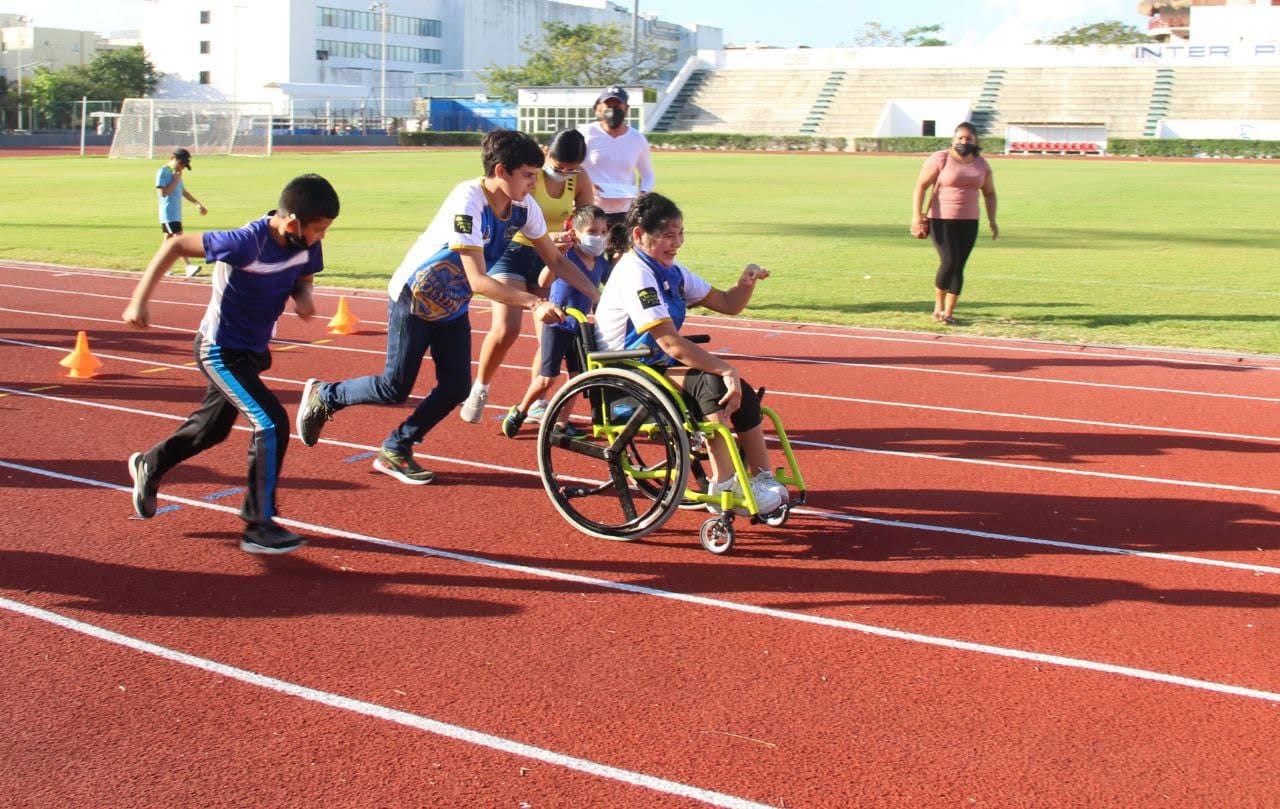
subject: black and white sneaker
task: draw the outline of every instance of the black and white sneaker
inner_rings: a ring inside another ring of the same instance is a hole
[[[319,389],[323,382],[315,377],[306,381],[296,417],[296,430],[304,445],[310,447],[317,443],[325,423],[332,418],[333,410],[320,399]]]
[[[307,543],[305,538],[273,522],[249,525],[243,533],[240,545],[242,551],[259,554],[281,554],[288,553],[301,547]]]
[[[135,513],[142,519],[149,519],[155,515],[157,506],[158,481],[154,480],[153,468],[145,461],[143,453],[135,451],[128,460],[129,473],[133,482],[132,500]]]

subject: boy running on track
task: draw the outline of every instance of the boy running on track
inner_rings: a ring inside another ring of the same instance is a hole
[[[339,212],[339,196],[325,178],[312,174],[296,177],[282,190],[277,209],[237,230],[183,234],[166,240],[148,264],[121,318],[136,329],[150,325],[147,303],[156,285],[178,257],[201,257],[214,264],[211,299],[194,340],[195,360],[208,381],[203,404],[171,435],[145,452],[134,453],[127,462],[133,482],[133,507],[140,518],[154,517],[160,479],[174,466],[226,439],[238,414],[243,414],[254,427],[249,453],[248,488],[240,513],[247,526],[239,547],[249,553],[284,554],[305,544],[304,538],[275,523],[277,482],[289,440],[288,417],[276,396],[263,383],[259,375],[271,367],[269,344],[275,324],[291,297],[296,315],[308,320],[316,311],[312,298],[312,276],[323,269],[321,242]]]
[[[547,160],[529,197],[537,204],[549,228],[557,229],[548,235],[564,253],[572,246],[572,229],[559,230],[577,207],[591,204],[593,193],[590,178],[580,170],[587,149],[582,134],[573,128],[556,132],[544,150]],[[521,312],[496,301],[492,305],[492,320],[481,346],[475,381],[470,393],[459,410],[459,418],[470,423],[480,423],[493,377],[520,333]],[[545,287],[539,275],[545,264],[527,238],[518,234],[498,260],[488,268],[488,275],[507,285],[542,295]]]
[[[543,326],[540,337],[540,361],[535,361],[532,380],[520,402],[510,408],[501,425],[501,432],[508,437],[514,437],[528,416],[531,405],[550,390],[560,373],[562,360],[566,360],[571,375],[584,371],[576,352],[572,351],[573,342],[578,332],[578,320],[567,316],[561,323]],[[593,283],[600,284],[610,267],[603,257],[607,241],[608,224],[605,212],[597,206],[589,205],[578,209],[571,220],[576,243],[568,253],[569,258],[582,269]],[[591,308],[590,299],[561,280],[557,280],[551,285],[550,300],[563,310],[571,307],[588,314]]]
[[[413,458],[413,446],[467,397],[471,384],[471,328],[468,314],[469,300],[477,292],[507,305],[530,309],[536,319],[546,323],[559,322],[564,314],[553,303],[487,276],[487,267],[498,260],[517,233],[524,232],[547,267],[595,301],[600,294],[580,270],[565,258],[547,235],[547,228],[538,205],[528,197],[544,162],[543,151],[533,139],[518,131],[494,130],[482,140],[483,178],[464,181],[454,188],[431,223],[409,251],[389,282],[387,358],[383,373],[334,383],[308,379],[297,418],[297,430],[305,446],[315,445],[325,424],[335,412],[355,404],[399,404],[408,399],[427,349],[431,350],[437,385],[387,437],[373,463],[374,469],[412,486],[431,483],[434,473],[421,467]]]

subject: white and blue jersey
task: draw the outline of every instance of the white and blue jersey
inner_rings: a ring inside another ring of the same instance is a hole
[[[664,322],[670,322],[678,332],[684,321],[688,307],[697,305],[713,290],[710,284],[678,263],[665,267],[638,249],[632,249],[623,256],[614,267],[596,308],[596,326],[597,344],[600,350],[614,350],[649,348],[655,353],[647,362],[654,365],[671,365],[672,359],[659,349],[649,330]]]
[[[540,207],[531,199],[513,200],[507,219],[500,219],[494,212],[481,178],[462,182],[451,191],[430,224],[407,253],[388,284],[388,295],[395,301],[407,285],[412,290],[414,315],[429,321],[450,321],[466,313],[473,293],[458,254],[463,251],[478,251],[482,253],[486,268],[496,263],[518,232],[533,240],[540,238],[548,232]]]
[[[211,299],[199,328],[201,335],[211,343],[227,348],[265,352],[277,321],[283,312],[297,280],[320,272],[324,268],[320,241],[302,250],[278,244],[271,233],[269,214],[235,230],[204,233],[203,240],[206,262],[214,264]]]
[[[180,222],[182,218],[182,205],[184,185],[181,177],[168,197],[159,192],[174,180],[175,174],[167,163],[158,170],[155,181],[159,208],[159,222],[162,224],[170,222]]]
[[[573,308],[589,315],[592,305],[591,300],[583,293],[564,280],[557,277],[553,282],[549,291],[549,300],[563,311],[569,308]],[[591,268],[586,267],[577,249],[570,249],[565,255],[574,265],[582,271],[594,286],[599,286],[608,270],[608,262],[601,256],[595,257]],[[578,330],[578,321],[572,317],[565,317],[561,322],[548,325],[575,334]]]

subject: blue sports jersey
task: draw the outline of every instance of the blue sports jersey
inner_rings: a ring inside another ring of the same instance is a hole
[[[676,331],[680,330],[686,317],[688,305],[685,294],[685,281],[684,272],[678,264],[666,268],[639,249],[631,250],[648,269],[652,271],[658,282],[658,294]],[[625,338],[625,349],[649,349],[652,353],[651,359],[644,360],[648,365],[665,366],[673,364],[672,358],[659,348],[657,342],[647,330],[643,332],[638,332],[633,321],[628,319]]]
[[[550,287],[549,300],[561,309],[574,308],[589,315],[592,305],[590,299],[582,292],[576,289],[565,280],[556,278]],[[599,286],[609,266],[602,256],[595,257],[591,268],[586,267],[576,248],[566,252],[567,258],[586,275],[593,285]],[[549,325],[569,332],[578,332],[578,320],[567,316],[562,322]]]
[[[473,292],[458,255],[465,251],[475,251],[482,255],[485,268],[496,263],[517,233],[523,232],[531,241],[545,236],[546,226],[540,210],[532,199],[512,200],[507,218],[502,220],[495,215],[481,179],[465,181],[453,189],[428,227],[409,250],[389,282],[388,294],[394,301],[407,285],[412,291],[412,314],[426,320],[444,322],[466,314]]]
[[[298,279],[322,271],[323,265],[320,241],[303,250],[279,245],[273,237],[269,223],[272,212],[235,230],[204,233],[203,239],[206,261],[214,264],[211,299],[200,326],[200,332],[211,342],[221,347],[257,351],[266,350],[278,319],[282,313]]]

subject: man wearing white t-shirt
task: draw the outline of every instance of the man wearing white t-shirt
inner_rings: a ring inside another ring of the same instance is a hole
[[[582,168],[591,178],[595,187],[595,204],[605,211],[610,228],[622,223],[636,196],[640,193],[651,191],[656,184],[650,157],[650,146],[644,135],[626,123],[629,108],[627,91],[616,84],[605,89],[598,98],[595,107],[597,122],[579,127],[586,140],[587,152]]]

